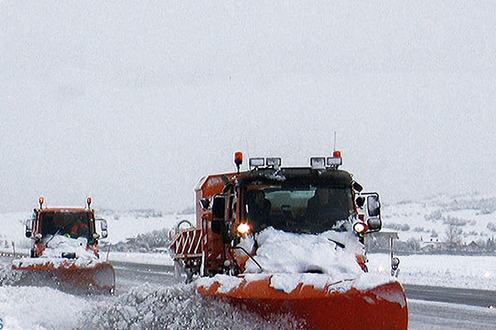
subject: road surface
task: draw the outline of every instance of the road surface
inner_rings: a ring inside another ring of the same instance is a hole
[[[427,329],[431,330],[444,329],[455,329],[459,330],[468,329],[496,329],[496,308],[492,309],[488,306],[496,306],[496,292],[492,291],[423,286],[413,285],[405,285],[408,299],[410,329]],[[117,281],[117,293],[124,292],[134,286],[145,283],[169,285],[175,283],[172,266],[166,266],[135,264],[120,262],[114,262]]]
[[[492,291],[409,285],[405,285],[408,299],[410,329],[427,329],[431,330],[444,329],[455,329],[459,330],[468,329],[496,329],[496,308],[489,308],[489,306],[496,306],[496,292]],[[116,273],[116,296],[126,294],[132,288],[146,283],[159,286],[171,286],[178,282],[173,277],[173,270],[172,266],[151,265],[121,262],[113,262]],[[7,262],[6,258],[0,257],[0,261]]]

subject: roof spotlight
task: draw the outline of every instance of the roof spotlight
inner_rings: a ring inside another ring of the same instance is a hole
[[[326,158],[324,157],[312,157],[310,160],[310,164],[312,169],[325,169],[326,167]]]
[[[282,163],[281,158],[275,157],[268,157],[270,158],[266,158],[266,165],[269,167],[279,168],[280,167]]]
[[[265,166],[265,159],[263,158],[250,158],[249,161],[249,165],[250,169],[255,168],[261,167]]]

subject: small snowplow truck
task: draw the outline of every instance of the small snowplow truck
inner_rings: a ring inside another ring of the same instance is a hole
[[[95,210],[91,208],[91,198],[87,197],[87,208],[44,208],[45,197],[39,197],[39,208],[34,209],[33,216],[25,222],[25,234],[32,242],[29,257],[14,259],[12,263],[12,269],[23,273],[19,284],[43,286],[49,286],[72,292],[93,293],[113,293],[115,288],[115,273],[111,263],[99,261],[99,240],[108,236],[106,219],[95,219]],[[99,225],[100,233],[97,233],[97,225]]]
[[[403,287],[396,278],[386,274],[368,272],[363,244],[364,234],[381,230],[380,200],[377,193],[363,193],[361,185],[354,181],[351,174],[337,168],[342,164],[341,152],[335,151],[331,157],[311,157],[310,167],[281,167],[281,158],[253,158],[249,160],[249,170],[240,172],[243,156],[239,151],[234,155],[237,172],[205,176],[196,186],[196,225],[183,219],[169,234],[171,240],[170,249],[178,272],[190,282],[194,279],[198,290],[203,296],[218,297],[268,318],[278,314],[288,314],[302,321],[307,329],[408,329],[408,317],[406,297]]]

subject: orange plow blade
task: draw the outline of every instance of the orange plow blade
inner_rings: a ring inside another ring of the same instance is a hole
[[[352,288],[345,290],[317,289],[310,285],[299,284],[294,290],[289,293],[271,288],[270,277],[262,280],[250,281],[243,280],[240,285],[226,292],[219,292],[220,283],[216,282],[208,287],[199,286],[198,291],[205,296],[222,297],[234,305],[244,306],[250,310],[259,314],[265,318],[275,314],[287,313],[305,322],[305,329],[408,329],[408,313],[405,293],[400,283],[394,281],[365,290],[359,290]]]
[[[75,262],[64,262],[58,266],[51,263],[29,264],[24,266],[22,262],[13,265],[12,269],[16,271],[22,271],[23,275],[19,283],[21,285],[47,286],[57,288],[66,291],[82,293],[113,293],[115,289],[115,272],[113,266],[107,262],[88,265],[79,265]]]

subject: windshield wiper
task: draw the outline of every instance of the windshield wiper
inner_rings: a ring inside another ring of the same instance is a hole
[[[343,249],[345,248],[345,244],[342,243],[332,239],[328,238],[327,238],[328,240],[333,242],[334,243],[339,247]]]
[[[48,241],[44,243],[46,249],[47,246],[48,248],[48,243],[57,235],[60,233],[61,229],[58,230],[47,240]]]
[[[46,246],[44,247],[48,247],[48,243],[57,235],[63,231],[66,231],[66,229],[70,228],[68,227],[74,225],[72,224],[71,223],[67,225],[62,228],[58,229],[50,238],[44,245]]]

